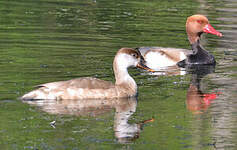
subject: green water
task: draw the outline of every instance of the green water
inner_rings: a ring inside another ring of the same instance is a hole
[[[222,1],[215,0],[201,1],[190,0],[148,1],[144,0],[130,1],[95,0],[78,1],[74,0],[10,0],[0,0],[0,122],[0,149],[20,150],[25,149],[47,149],[51,150],[68,149],[160,149],[164,150],[189,149],[237,149],[237,136],[236,117],[237,113],[236,92],[237,87],[236,78],[236,51],[237,47],[236,30],[236,16],[233,12],[237,11],[237,4],[234,0]],[[95,77],[106,80],[114,81],[112,66],[113,57],[119,48],[124,47],[155,46],[189,48],[189,44],[185,32],[185,25],[186,17],[196,13],[201,13],[207,16],[213,26],[225,35],[221,38],[210,35],[205,35],[202,40],[203,44],[215,57],[218,62],[214,72],[209,74],[202,79],[201,90],[204,93],[220,92],[221,94],[207,106],[194,112],[189,109],[186,97],[188,89],[195,75],[189,74],[182,76],[151,76],[144,72],[134,69],[129,69],[129,73],[133,76],[139,87],[139,95],[137,99],[121,101],[121,105],[107,105],[97,110],[86,110],[82,112],[77,111],[78,102],[70,102],[74,105],[50,102],[39,107],[24,103],[17,99],[38,84],[87,76]],[[132,126],[154,117],[154,121],[144,125],[143,130],[139,130],[139,135],[131,140],[122,140],[117,137],[115,131],[116,121],[120,119],[119,114],[127,113],[127,124]],[[43,106],[53,106],[42,110]],[[52,114],[54,110],[58,110],[58,114]],[[49,124],[56,120],[55,126]]]

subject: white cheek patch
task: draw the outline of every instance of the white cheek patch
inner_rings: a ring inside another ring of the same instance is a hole
[[[169,58],[165,55],[160,53],[161,52],[148,52],[145,56],[146,64],[149,68],[154,69],[161,69],[159,68],[166,67],[176,65],[176,62]]]
[[[118,67],[121,68],[127,68],[128,64],[128,57],[127,59],[128,56],[124,54],[121,54],[117,57],[118,61],[117,62],[119,63]]]
[[[131,58],[133,57],[127,54],[120,54],[117,58],[117,62],[119,63],[118,68],[119,66],[119,70],[127,70],[128,67],[132,66],[136,66],[138,62],[138,61],[134,59],[136,58]]]

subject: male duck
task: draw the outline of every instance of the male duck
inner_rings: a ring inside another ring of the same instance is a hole
[[[186,30],[188,37],[190,43],[192,48],[192,51],[191,51],[184,49],[171,48],[155,47],[144,47],[138,48],[136,49],[140,51],[147,63],[146,64],[149,68],[154,69],[159,69],[163,67],[166,67],[176,65],[183,67],[186,65],[199,64],[215,64],[215,60],[213,55],[209,54],[200,44],[200,37],[203,32],[208,33],[216,35],[221,37],[222,35],[221,33],[217,31],[210,25],[208,20],[205,16],[201,15],[194,15],[189,17],[188,16],[186,23]]]

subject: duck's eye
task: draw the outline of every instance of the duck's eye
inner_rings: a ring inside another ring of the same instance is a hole
[[[202,20],[198,20],[196,21],[200,24],[203,24],[203,21]]]
[[[132,56],[136,58],[137,58],[137,54],[135,53],[133,53]]]

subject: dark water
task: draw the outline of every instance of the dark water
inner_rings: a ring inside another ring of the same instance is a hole
[[[237,149],[237,108],[236,95],[237,83],[236,79],[237,65],[237,53],[236,18],[237,4],[236,0],[208,0],[150,1],[125,1],[93,0],[85,1],[63,0],[40,0],[36,1],[30,0],[1,0],[0,5],[0,105],[0,149],[11,149],[15,150],[28,149],[110,149],[231,149]],[[78,77],[91,76],[106,80],[114,81],[112,70],[112,61],[117,50],[122,47],[157,46],[185,48],[189,48],[184,26],[186,17],[196,13],[201,13],[207,16],[214,27],[223,33],[222,39],[211,35],[205,35],[202,39],[203,46],[215,56],[217,63],[216,68],[207,68],[181,76],[151,76],[144,72],[134,69],[129,69],[130,74],[134,77],[139,87],[139,95],[137,99],[127,99],[108,101],[104,100],[98,101],[70,101],[64,102],[52,101],[48,102],[42,101],[38,103],[39,107],[21,102],[18,97],[31,90],[38,84],[54,81],[65,80]],[[83,103],[88,107],[81,107]]]

